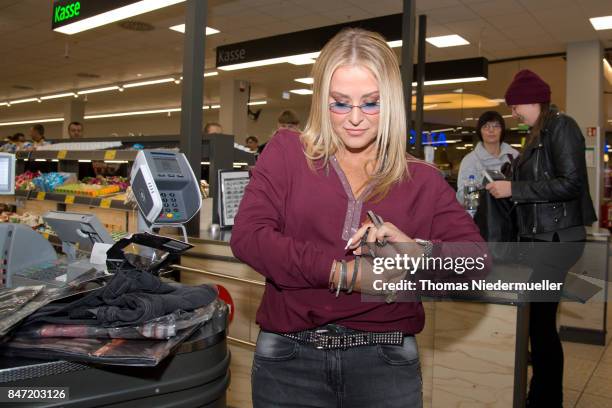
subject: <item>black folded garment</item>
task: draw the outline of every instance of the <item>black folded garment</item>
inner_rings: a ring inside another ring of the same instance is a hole
[[[207,285],[193,286],[187,286],[176,283],[163,283],[160,278],[149,273],[136,270],[124,270],[116,273],[105,287],[96,290],[75,301],[68,303],[52,303],[40,309],[23,323],[25,325],[42,322],[66,324],[75,324],[96,325],[108,327],[134,326],[174,312],[178,310],[191,311],[208,305],[216,299],[218,294],[216,288]]]

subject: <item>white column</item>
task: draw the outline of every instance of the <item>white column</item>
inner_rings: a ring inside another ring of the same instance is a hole
[[[68,127],[71,122],[76,121],[84,124],[84,119],[85,107],[86,101],[80,97],[78,98],[70,98],[66,103],[64,107],[64,121],[62,127],[62,138],[69,138]],[[84,125],[84,135],[87,131]]]
[[[233,80],[223,80],[220,85],[220,102],[221,106],[219,116],[219,121],[225,134],[233,134],[236,142],[243,144],[247,136],[247,123],[248,117],[247,113],[248,89],[249,85],[247,81]]]
[[[566,112],[577,121],[585,137],[586,143],[587,170],[591,195],[598,217],[600,217],[600,208],[603,191],[603,145],[605,141],[604,107],[603,88],[604,84],[603,67],[603,49],[599,40],[571,43],[567,47],[566,80]],[[587,128],[596,128],[597,132],[587,132]]]

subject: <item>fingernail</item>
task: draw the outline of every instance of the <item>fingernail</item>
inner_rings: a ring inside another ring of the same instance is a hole
[[[347,243],[344,249],[345,250],[346,250],[351,246],[352,242],[352,238],[350,238]]]

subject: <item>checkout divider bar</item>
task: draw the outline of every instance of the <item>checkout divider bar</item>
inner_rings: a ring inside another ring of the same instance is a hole
[[[197,269],[187,267],[179,265],[174,264],[170,266],[178,270],[183,270],[189,272],[199,273],[205,275],[217,277],[223,279],[229,280],[261,286],[265,286],[265,282],[237,277],[229,276],[213,272]]]

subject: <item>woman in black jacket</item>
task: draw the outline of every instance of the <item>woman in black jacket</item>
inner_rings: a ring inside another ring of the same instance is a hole
[[[556,282],[564,282],[567,272],[581,256],[586,238],[585,226],[597,221],[589,191],[585,159],[585,143],[584,138],[575,120],[550,106],[550,86],[530,70],[522,70],[515,77],[505,95],[506,103],[511,107],[513,116],[531,127],[528,144],[514,165],[512,181],[498,181],[488,184],[486,188],[496,198],[510,197],[516,205],[519,238],[521,242],[535,242],[527,253],[527,261],[534,271],[531,279],[540,281],[546,279]],[[533,299],[530,308],[530,325],[529,330],[533,372],[527,403],[528,407],[562,407],[563,351],[556,327],[556,320],[559,294],[542,293],[541,298]]]

